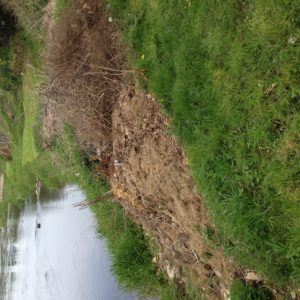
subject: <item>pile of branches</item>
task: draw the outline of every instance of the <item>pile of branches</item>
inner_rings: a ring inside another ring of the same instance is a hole
[[[66,11],[59,21],[53,25],[52,31],[49,36],[45,60],[48,64],[46,71],[48,83],[44,91],[47,101],[53,101],[58,108],[59,117],[65,123],[69,123],[75,130],[78,142],[86,149],[91,148],[106,151],[112,148],[111,130],[112,126],[111,119],[113,108],[116,103],[123,85],[123,78],[125,74],[131,72],[122,70],[124,62],[119,39],[112,21],[106,14],[105,5],[100,1],[87,0]]]

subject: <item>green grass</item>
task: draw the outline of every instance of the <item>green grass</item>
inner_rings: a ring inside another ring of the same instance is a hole
[[[300,154],[300,37],[299,6],[297,1],[258,1],[181,1],[109,0],[111,10],[119,20],[124,33],[124,39],[132,50],[132,63],[136,69],[145,69],[146,81],[140,78],[141,85],[155,94],[166,110],[172,117],[172,129],[185,147],[198,188],[211,212],[227,253],[235,257],[235,261],[263,273],[271,283],[300,285],[300,174],[299,170]]]
[[[56,3],[55,7],[54,16],[55,20],[58,20],[62,15],[65,10],[66,9],[72,5],[75,1],[76,0],[57,0]]]
[[[130,289],[136,289],[140,290],[145,294],[155,294],[159,291],[161,283],[156,276],[156,269],[152,261],[153,256],[151,254],[147,246],[147,242],[141,229],[137,227],[134,223],[124,216],[124,212],[116,203],[108,202],[104,202],[98,204],[93,207],[100,224],[99,229],[100,235],[108,241],[108,247],[112,256],[112,269],[114,274],[123,287]]]
[[[23,77],[22,86],[22,94],[24,114],[25,118],[24,122],[23,139],[23,148],[22,161],[23,165],[36,159],[39,155],[39,151],[36,139],[37,132],[39,128],[38,117],[41,109],[39,101],[38,89],[41,83],[41,79],[36,71],[32,65],[27,65],[25,68]]]
[[[239,280],[235,280],[232,285],[230,293],[230,299],[235,300],[269,300],[273,299],[270,293],[266,288],[260,287],[254,287]]]
[[[20,62],[15,62],[11,53],[11,64],[22,65],[24,76],[18,75],[18,81],[11,85],[9,90],[5,90],[5,95],[1,100],[1,124],[2,130],[7,136],[10,141],[12,152],[12,160],[6,162],[5,173],[4,199],[9,202],[17,202],[23,200],[29,192],[34,189],[35,180],[35,176],[28,163],[33,161],[39,157],[39,149],[36,135],[38,130],[37,125],[39,110],[39,100],[37,96],[37,86],[40,82],[36,71],[33,66],[37,63],[37,57],[39,56],[38,47],[39,43],[23,33],[19,33],[16,37],[11,46],[13,54],[15,48],[20,52],[24,52],[25,55],[18,53],[21,57],[15,59],[25,59]],[[7,113],[7,106],[9,106],[13,116],[12,120]]]

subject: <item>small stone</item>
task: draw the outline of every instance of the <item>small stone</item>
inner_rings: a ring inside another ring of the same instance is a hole
[[[168,263],[167,262],[166,271],[166,272],[169,278],[172,280],[177,276],[175,275],[179,272],[176,269],[176,267],[172,266]]]
[[[296,299],[296,292],[295,291],[291,291],[291,296],[293,300]]]
[[[245,278],[246,280],[251,281],[262,281],[262,277],[257,274],[254,272],[250,272],[252,271],[248,272]]]

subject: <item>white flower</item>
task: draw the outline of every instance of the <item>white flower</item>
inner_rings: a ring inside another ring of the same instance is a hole
[[[108,21],[109,19],[109,22],[111,22],[113,21],[112,17],[109,17]]]
[[[296,37],[291,36],[290,38],[289,36],[288,42],[289,44],[294,45],[297,41]]]

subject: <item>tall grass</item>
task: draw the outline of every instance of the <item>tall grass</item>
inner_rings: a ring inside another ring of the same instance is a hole
[[[300,141],[299,137],[300,121],[300,38],[299,6],[297,1],[208,1],[185,1],[109,0],[111,10],[119,19],[124,32],[124,39],[133,50],[132,62],[137,69],[143,69],[148,80],[141,79],[142,86],[154,93],[172,117],[172,129],[185,146],[199,190],[203,195],[212,214],[227,253],[234,256],[237,262],[263,273],[271,283],[300,285],[300,210],[299,206],[300,188]]]

